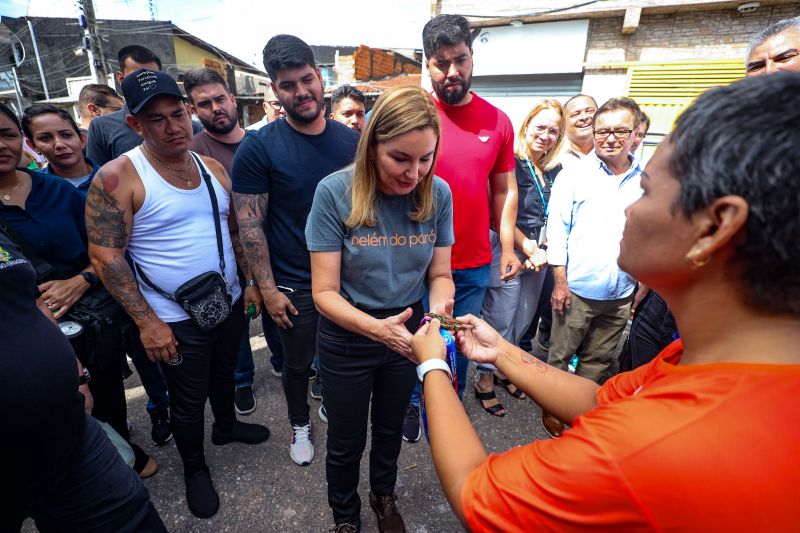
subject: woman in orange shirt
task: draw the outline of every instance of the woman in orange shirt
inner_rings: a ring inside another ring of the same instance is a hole
[[[672,134],[661,144],[642,176],[643,197],[629,207],[618,263],[626,271],[661,294],[673,312],[682,335],[649,364],[617,376],[602,385],[548,366],[500,338],[486,323],[472,316],[462,317],[471,327],[457,336],[460,349],[474,361],[492,363],[542,407],[573,427],[557,440],[540,441],[489,457],[452,389],[445,371],[427,361],[445,356],[435,320],[411,341],[423,381],[432,454],[445,494],[458,517],[472,531],[569,531],[573,530],[634,531],[694,530],[699,531],[800,531],[796,484],[800,476],[800,282],[800,194],[796,185],[800,170],[800,105],[800,75],[781,72],[771,76],[747,79],[706,92],[680,117]]]

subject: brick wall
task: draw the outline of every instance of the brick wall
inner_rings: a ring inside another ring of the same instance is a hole
[[[354,54],[355,67],[354,72],[354,76],[356,80],[363,80],[378,79],[399,74],[417,74],[421,73],[421,67],[419,63],[411,59],[393,52],[379,49],[370,48],[363,45],[358,48]]]
[[[740,14],[733,8],[710,11],[684,11],[666,14],[643,14],[638,28],[635,33],[626,36],[621,33],[623,17],[616,17],[591,19],[586,58],[587,67],[627,61],[678,61],[690,59],[719,59],[744,58],[748,42],[752,35],[775,21],[800,14],[800,3],[776,6],[763,6],[753,13]]]

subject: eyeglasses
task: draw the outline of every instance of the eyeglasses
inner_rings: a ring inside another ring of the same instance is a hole
[[[610,135],[614,135],[615,139],[620,140],[627,140],[630,136],[633,130],[629,129],[618,129],[614,130],[603,129],[594,131],[594,138],[599,141],[606,140]]]
[[[538,135],[544,135],[546,132],[555,137],[559,136],[560,132],[558,128],[549,128],[544,125],[529,125],[531,130]]]

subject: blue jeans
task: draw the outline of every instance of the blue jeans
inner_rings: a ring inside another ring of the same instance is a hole
[[[266,342],[271,353],[270,358],[270,362],[276,372],[282,372],[284,361],[284,354],[279,332],[277,326],[266,311],[266,309],[262,309],[261,318],[262,328]]]
[[[148,397],[147,408],[148,413],[153,413],[161,411],[169,407],[169,398],[167,384],[160,367],[159,363],[150,361],[147,357],[146,353],[138,340],[140,331],[136,330],[129,334],[136,337],[136,342],[132,342],[128,350],[129,355],[139,376],[146,393]]]
[[[254,379],[255,369],[249,335],[249,327],[246,326],[244,333],[240,342],[236,364],[234,371],[235,388],[252,387]]]
[[[489,284],[490,271],[491,265],[487,264],[486,266],[451,271],[455,287],[455,301],[453,315],[455,317],[471,314],[479,317],[483,303],[485,294]],[[457,365],[458,395],[460,400],[463,396],[463,392],[466,386],[466,377],[469,360],[457,349]],[[420,388],[417,382],[411,396],[411,404],[418,407],[420,403]],[[427,307],[428,300],[426,294],[423,301]]]

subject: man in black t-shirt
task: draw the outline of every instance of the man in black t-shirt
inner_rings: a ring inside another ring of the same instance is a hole
[[[264,47],[264,65],[270,77],[273,90],[287,114],[286,120],[275,121],[245,139],[236,154],[233,167],[233,188],[242,245],[262,295],[268,314],[279,327],[284,350],[284,366],[282,378],[292,432],[290,456],[298,465],[309,465],[315,455],[311,440],[308,395],[308,374],[315,351],[318,314],[312,300],[310,262],[304,231],[316,187],[321,179],[352,162],[359,135],[345,126],[324,117],[323,80],[309,46],[297,37],[277,34]]]

